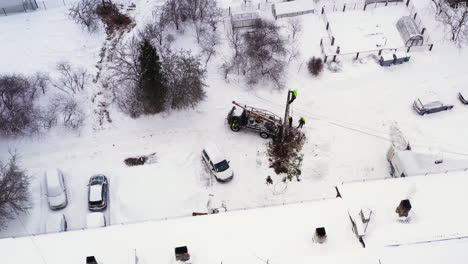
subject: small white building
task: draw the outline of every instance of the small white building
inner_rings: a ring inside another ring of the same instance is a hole
[[[435,174],[464,171],[468,171],[468,159],[457,155],[444,153],[444,155],[437,153],[418,152],[407,150],[397,150],[391,146],[387,154],[387,159],[390,164],[392,172],[392,176],[397,177],[403,177]]]
[[[231,18],[232,28],[235,29],[252,27],[260,18],[259,12],[255,11],[253,12],[248,12],[242,13],[232,14]]]
[[[315,7],[314,1],[312,0],[295,0],[297,1],[292,1],[277,3],[273,4],[272,7],[273,17],[274,15],[275,19],[286,17],[292,17],[310,13],[314,13]]]

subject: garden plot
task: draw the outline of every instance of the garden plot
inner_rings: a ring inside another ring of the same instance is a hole
[[[395,25],[400,17],[410,15],[405,6],[401,5],[398,6],[387,6],[365,11],[355,11],[330,13],[327,15],[330,23],[331,30],[336,40],[335,46],[340,47],[340,53],[353,53],[361,51],[365,51],[376,50],[386,48],[397,48],[405,46]],[[335,53],[335,50],[330,51]]]

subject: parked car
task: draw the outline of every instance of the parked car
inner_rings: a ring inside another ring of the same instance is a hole
[[[222,182],[226,182],[231,181],[234,175],[232,170],[229,164],[230,162],[226,160],[218,148],[212,144],[208,144],[202,151],[202,158],[203,162],[210,172],[214,176],[217,181]]]
[[[95,175],[90,178],[89,182],[88,195],[88,207],[90,211],[101,211],[107,208],[108,191],[108,181],[105,175]]]
[[[53,210],[57,210],[66,207],[68,202],[66,192],[64,181],[63,173],[58,169],[53,169],[55,170],[50,170],[46,171],[45,176],[46,188],[47,196],[49,207]]]
[[[468,104],[468,90],[464,90],[466,91],[460,91],[458,95],[459,100],[464,104]]]
[[[92,212],[94,213],[89,213],[86,218],[86,228],[94,228],[105,227],[106,225],[106,220],[104,214],[101,212]]]
[[[46,232],[48,233],[61,232],[67,231],[67,222],[64,214],[52,214],[54,215],[50,215],[47,219],[46,226]]]
[[[454,105],[448,105],[444,104],[440,101],[432,97],[423,97],[416,99],[413,104],[413,107],[416,112],[421,115],[429,114],[452,109]]]

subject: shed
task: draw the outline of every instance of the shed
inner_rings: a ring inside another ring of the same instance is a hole
[[[233,14],[231,17],[232,28],[234,29],[245,28],[251,27],[255,25],[256,21],[260,19],[260,14],[256,11],[252,12],[250,12]]]
[[[273,15],[276,19],[286,17],[292,17],[310,13],[314,13],[315,7],[314,1],[310,0],[295,0],[297,1],[292,1],[276,3],[272,5],[272,9]]]
[[[424,44],[424,38],[422,34],[421,35],[419,31],[415,21],[409,16],[403,16],[398,20],[396,25],[401,37],[402,37],[403,41],[407,47],[416,46],[420,46]]]
[[[33,10],[38,8],[37,2],[34,0],[1,0],[0,3],[0,12],[8,14],[8,13],[25,12],[28,10]]]

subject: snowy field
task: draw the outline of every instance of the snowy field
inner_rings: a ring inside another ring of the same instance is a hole
[[[340,53],[351,53],[361,51],[365,51],[376,50],[384,48],[399,48],[405,46],[396,26],[397,21],[400,17],[409,15],[407,8],[402,3],[401,5],[384,7],[370,8],[366,11],[358,10],[354,10],[343,12],[333,12],[327,14],[332,32],[336,39],[336,46],[340,46]]]
[[[43,174],[46,169],[58,167],[64,171],[70,203],[61,213],[66,214],[71,230],[83,229],[87,210],[87,183],[91,175],[103,173],[110,179],[110,205],[106,213],[110,224],[129,223],[186,216],[196,212],[204,212],[210,193],[216,204],[225,203],[230,213],[216,216],[181,219],[136,225],[114,226],[100,230],[71,232],[63,235],[49,235],[30,238],[0,240],[0,255],[7,257],[5,263],[33,263],[39,251],[51,263],[64,263],[58,251],[70,257],[69,263],[82,263],[84,254],[96,252],[112,241],[117,250],[107,253],[106,263],[125,254],[132,254],[132,248],[137,248],[143,260],[156,258],[158,262],[168,262],[174,246],[187,243],[196,252],[196,258],[204,263],[260,263],[258,259],[270,259],[272,263],[291,263],[290,256],[297,256],[297,263],[318,260],[332,264],[341,259],[350,259],[357,263],[376,263],[382,255],[382,263],[413,263],[414,259],[442,260],[444,255],[457,264],[466,258],[466,240],[394,247],[384,246],[466,234],[466,212],[462,208],[467,197],[462,189],[466,184],[465,176],[440,175],[381,181],[368,181],[389,177],[389,167],[385,155],[390,143],[390,126],[396,124],[409,139],[412,147],[468,155],[467,122],[468,108],[457,101],[457,91],[467,88],[466,62],[468,53],[443,40],[439,26],[430,22],[430,1],[418,0],[417,4],[435,41],[435,49],[429,53],[412,53],[411,62],[384,69],[366,57],[357,63],[343,62],[341,71],[336,73],[326,70],[317,78],[310,77],[305,63],[312,56],[320,56],[319,41],[324,32],[320,17],[312,14],[300,17],[304,29],[299,41],[301,57],[289,65],[286,89],[299,89],[299,95],[292,108],[295,124],[301,115],[307,120],[304,130],[308,139],[303,151],[305,158],[300,182],[282,183],[281,176],[274,175],[265,152],[268,141],[251,132],[232,133],[224,122],[233,100],[246,104],[267,109],[282,115],[287,90],[277,91],[266,85],[250,88],[234,77],[227,84],[218,70],[227,51],[225,45],[208,67],[207,99],[194,110],[172,112],[133,120],[111,108],[112,121],[105,129],[93,130],[93,124],[89,124],[79,133],[58,129],[30,138],[0,138],[0,159],[8,158],[8,150],[18,150],[22,164],[33,176],[32,188],[33,210],[10,223],[7,229],[0,231],[0,237],[12,237],[43,233],[46,217],[56,213],[48,209],[44,189]],[[90,35],[68,19],[64,6],[0,18],[0,59],[0,73],[52,71],[57,62],[65,59],[94,72],[105,37],[103,31]],[[407,10],[400,6],[379,8],[365,12],[355,11],[328,14],[342,52],[375,49],[375,33],[387,37],[386,47],[402,44],[395,23]],[[201,162],[201,148],[210,141],[219,145],[230,161],[235,174],[234,181],[221,185],[209,178]],[[378,214],[367,241],[372,250],[364,251],[350,230],[346,210],[372,206]],[[411,108],[413,99],[428,93],[437,93],[443,102],[454,104],[454,110],[427,116],[418,116]],[[414,221],[407,225],[396,222],[391,217],[398,201],[405,195],[414,195]],[[157,163],[137,167],[126,167],[122,161],[127,157],[156,152]],[[330,243],[318,246],[310,241],[314,227],[324,222],[330,227]],[[139,0],[134,14],[140,22],[151,17],[151,7],[160,2]],[[185,34],[177,34],[176,47],[197,50],[192,31],[186,30]],[[455,213],[453,218],[447,219],[436,214],[445,203]],[[301,202],[301,204],[242,212],[238,210]],[[336,185],[342,192],[344,200],[334,200]],[[21,256],[10,253],[20,246],[28,253]],[[223,6],[240,5],[242,1],[220,1]],[[265,185],[265,178],[269,175],[274,179],[274,185]],[[82,247],[83,251],[73,251],[68,242]],[[427,254],[433,248],[442,255]],[[289,220],[291,229],[282,228]]]

